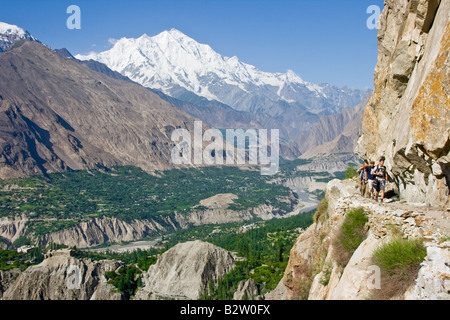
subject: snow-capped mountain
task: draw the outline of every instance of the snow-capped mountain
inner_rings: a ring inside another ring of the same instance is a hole
[[[0,52],[4,51],[14,44],[16,42],[24,39],[39,42],[35,37],[25,30],[15,25],[11,25],[0,21]]]
[[[369,93],[357,90],[342,89],[327,85],[319,85],[306,82],[292,71],[284,73],[272,73],[264,72],[251,65],[242,62],[236,57],[225,57],[216,52],[208,45],[199,43],[176,29],[172,29],[151,37],[146,34],[137,39],[123,38],[117,41],[111,50],[100,53],[93,53],[86,55],[77,55],[76,58],[82,60],[95,60],[103,63],[113,70],[121,73],[136,82],[146,87],[159,90],[173,97],[180,98],[190,93],[226,104],[237,110],[253,112],[264,112],[275,117],[285,112],[287,107],[292,106],[306,110],[315,114],[326,114],[338,112],[345,107],[351,107],[356,105]]]

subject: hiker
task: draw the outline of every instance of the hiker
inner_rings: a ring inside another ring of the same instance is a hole
[[[367,164],[363,164],[357,171],[359,174],[360,190],[361,196],[363,196],[364,197],[366,192],[367,180],[366,167],[368,166]]]
[[[378,166],[372,170],[372,174],[375,176],[374,185],[375,193],[376,191],[375,199],[378,203],[378,197],[381,191],[381,203],[383,203],[384,202],[385,190],[387,183],[387,173],[386,168],[384,165],[385,157],[381,157]]]
[[[374,191],[374,180],[375,178],[371,171],[373,171],[375,167],[375,163],[374,161],[370,161],[370,165],[367,167],[366,168],[366,175],[368,183],[367,188],[367,197],[371,199],[374,199],[375,196]]]

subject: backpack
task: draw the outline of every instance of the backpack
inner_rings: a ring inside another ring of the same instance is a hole
[[[374,170],[374,174],[376,179],[383,180],[385,180],[385,176],[386,168],[384,167],[379,167],[379,165],[377,165]],[[383,176],[379,176],[378,173],[381,172],[383,173]]]

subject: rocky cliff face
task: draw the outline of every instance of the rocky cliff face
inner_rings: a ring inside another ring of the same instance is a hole
[[[144,286],[137,292],[135,300],[148,300],[169,299],[196,300],[203,291],[207,288],[210,281],[217,283],[219,277],[223,276],[234,268],[234,258],[230,252],[211,244],[199,241],[193,241],[179,244],[163,254],[155,265],[151,266],[143,278]]]
[[[399,1],[387,0],[380,20],[378,61],[374,76],[375,90],[365,109],[362,135],[356,147],[356,152],[365,160],[377,160],[383,154],[386,158],[386,165],[392,178],[398,186],[401,197],[407,201],[424,203],[434,206],[449,206],[450,158],[450,34],[450,0],[435,0]]]
[[[425,260],[422,264],[415,282],[399,295],[395,299],[450,299],[449,291],[450,287],[450,242],[444,242],[450,231],[450,221],[446,211],[424,207],[418,207],[394,202],[382,205],[359,195],[356,182],[351,180],[344,181],[334,180],[328,184],[326,191],[328,206],[315,223],[299,237],[291,251],[289,263],[284,276],[282,285],[287,291],[284,296],[285,299],[338,300],[362,300],[374,298],[373,280],[375,267],[372,258],[375,250],[395,237],[397,232],[404,238],[411,239],[424,238],[427,252]],[[367,216],[367,236],[350,257],[344,266],[339,261],[338,248],[334,240],[349,210],[362,208]]]
[[[105,272],[116,270],[122,265],[120,262],[110,260],[106,261],[93,262],[85,259],[78,259],[72,256],[71,249],[57,251],[51,252],[41,264],[30,267],[18,276],[16,280],[10,283],[3,295],[3,300],[121,300],[121,295],[115,291],[113,286],[107,283]]]

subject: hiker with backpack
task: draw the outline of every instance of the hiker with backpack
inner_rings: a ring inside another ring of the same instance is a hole
[[[375,163],[374,161],[370,161],[370,165],[366,167],[366,175],[368,184],[367,185],[367,197],[370,199],[374,199],[375,194],[374,193],[374,181],[375,177],[372,173],[375,167]]]
[[[384,165],[385,158],[383,157],[379,160],[379,165],[372,170],[372,174],[375,178],[374,182],[375,198],[375,199],[378,203],[378,197],[381,191],[381,203],[383,203],[384,202],[385,190],[387,184],[387,180],[388,178],[386,168]]]
[[[360,190],[361,196],[365,197],[367,186],[367,174],[366,169],[368,165],[367,164],[363,164],[357,171],[359,174]]]

